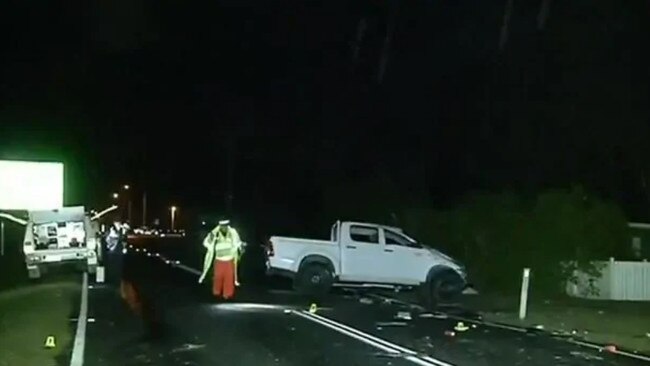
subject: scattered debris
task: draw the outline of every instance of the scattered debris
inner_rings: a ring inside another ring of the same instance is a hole
[[[478,295],[479,293],[478,291],[471,287],[467,287],[462,293],[464,295]]]
[[[471,326],[474,330],[475,329],[478,327],[476,324],[471,324]]]
[[[404,320],[412,320],[411,313],[409,312],[402,311],[398,312],[395,318],[397,319]]]
[[[603,359],[602,357],[585,352],[575,351],[570,352],[570,353],[572,356],[582,358],[587,360],[591,360],[602,361]]]
[[[90,323],[94,323],[95,322],[95,318],[88,318],[87,322],[88,321]]]
[[[407,326],[407,323],[405,322],[379,322],[375,324],[379,327],[383,327],[400,326]]]
[[[602,350],[612,353],[616,353],[617,351],[617,347],[614,345],[611,344],[609,345],[604,346]]]
[[[646,333],[646,337],[650,338],[650,333]]]
[[[470,328],[462,322],[458,322],[454,328],[454,330],[458,332],[462,332],[466,331]]]
[[[289,309],[285,309],[284,312],[286,314],[291,314],[292,311]]]
[[[383,358],[395,358],[404,357],[404,354],[400,353],[379,352],[378,352],[376,353],[374,353],[373,356]]]
[[[175,353],[193,351],[204,348],[206,344],[194,344],[189,343],[185,344],[180,347],[174,349],[169,353]]]
[[[450,337],[455,337],[456,333],[453,331],[448,330],[444,332],[444,335]]]
[[[442,319],[446,319],[449,317],[446,315],[447,314],[435,312],[437,313],[423,313],[418,316],[421,318],[431,318]]]
[[[534,328],[538,330],[544,330],[544,326],[542,325],[535,325]]]
[[[359,300],[360,303],[368,305],[372,304],[375,302],[371,299],[366,297],[361,297]]]

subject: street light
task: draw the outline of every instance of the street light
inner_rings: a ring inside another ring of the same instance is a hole
[[[132,219],[131,215],[132,211],[132,207],[131,194],[128,192],[126,192],[127,197],[128,201],[127,206],[127,219],[129,223],[132,223]],[[130,190],[130,185],[126,184],[122,186],[123,190],[128,191]]]
[[[170,210],[171,212],[171,230],[173,233],[175,225],[175,221],[176,211],[179,209],[175,206],[171,206]]]

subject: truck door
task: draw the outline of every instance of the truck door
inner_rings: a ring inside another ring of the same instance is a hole
[[[342,267],[341,280],[345,281],[364,282],[385,282],[386,265],[383,245],[380,243],[379,232],[379,228],[371,226],[351,224],[348,230],[341,230],[340,242],[342,257]]]
[[[388,261],[390,264],[386,269],[389,273],[393,282],[416,285],[420,283],[425,277],[427,272],[431,265],[431,255],[429,251],[413,240],[402,234],[392,230],[382,228],[382,235],[381,240],[384,245],[384,253],[389,257]]]

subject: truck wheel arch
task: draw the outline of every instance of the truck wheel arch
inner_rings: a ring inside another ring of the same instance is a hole
[[[335,267],[332,261],[327,257],[322,255],[314,254],[312,255],[308,255],[302,259],[298,267],[297,273],[300,273],[300,270],[305,266],[311,264],[320,264],[325,266],[332,272],[332,276],[336,277],[336,272]]]
[[[459,281],[463,281],[460,275],[453,269],[449,267],[442,265],[436,265],[429,269],[429,270],[425,279],[424,284],[429,283],[437,277],[443,274],[449,274],[458,277]]]

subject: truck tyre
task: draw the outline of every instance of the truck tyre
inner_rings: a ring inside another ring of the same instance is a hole
[[[28,276],[29,279],[32,280],[36,280],[41,278],[41,271],[39,266],[34,266],[36,267],[27,268]]]
[[[444,303],[449,303],[462,293],[462,289],[459,283],[462,283],[462,279],[455,272],[449,271],[444,271],[434,276],[426,283],[421,286],[420,291],[420,298],[426,308],[430,310],[435,310],[440,305]]]
[[[312,263],[310,264],[305,264],[300,270],[295,279],[295,287],[301,294],[314,296],[323,295],[329,292],[334,280],[332,272],[324,265],[316,263]]]

